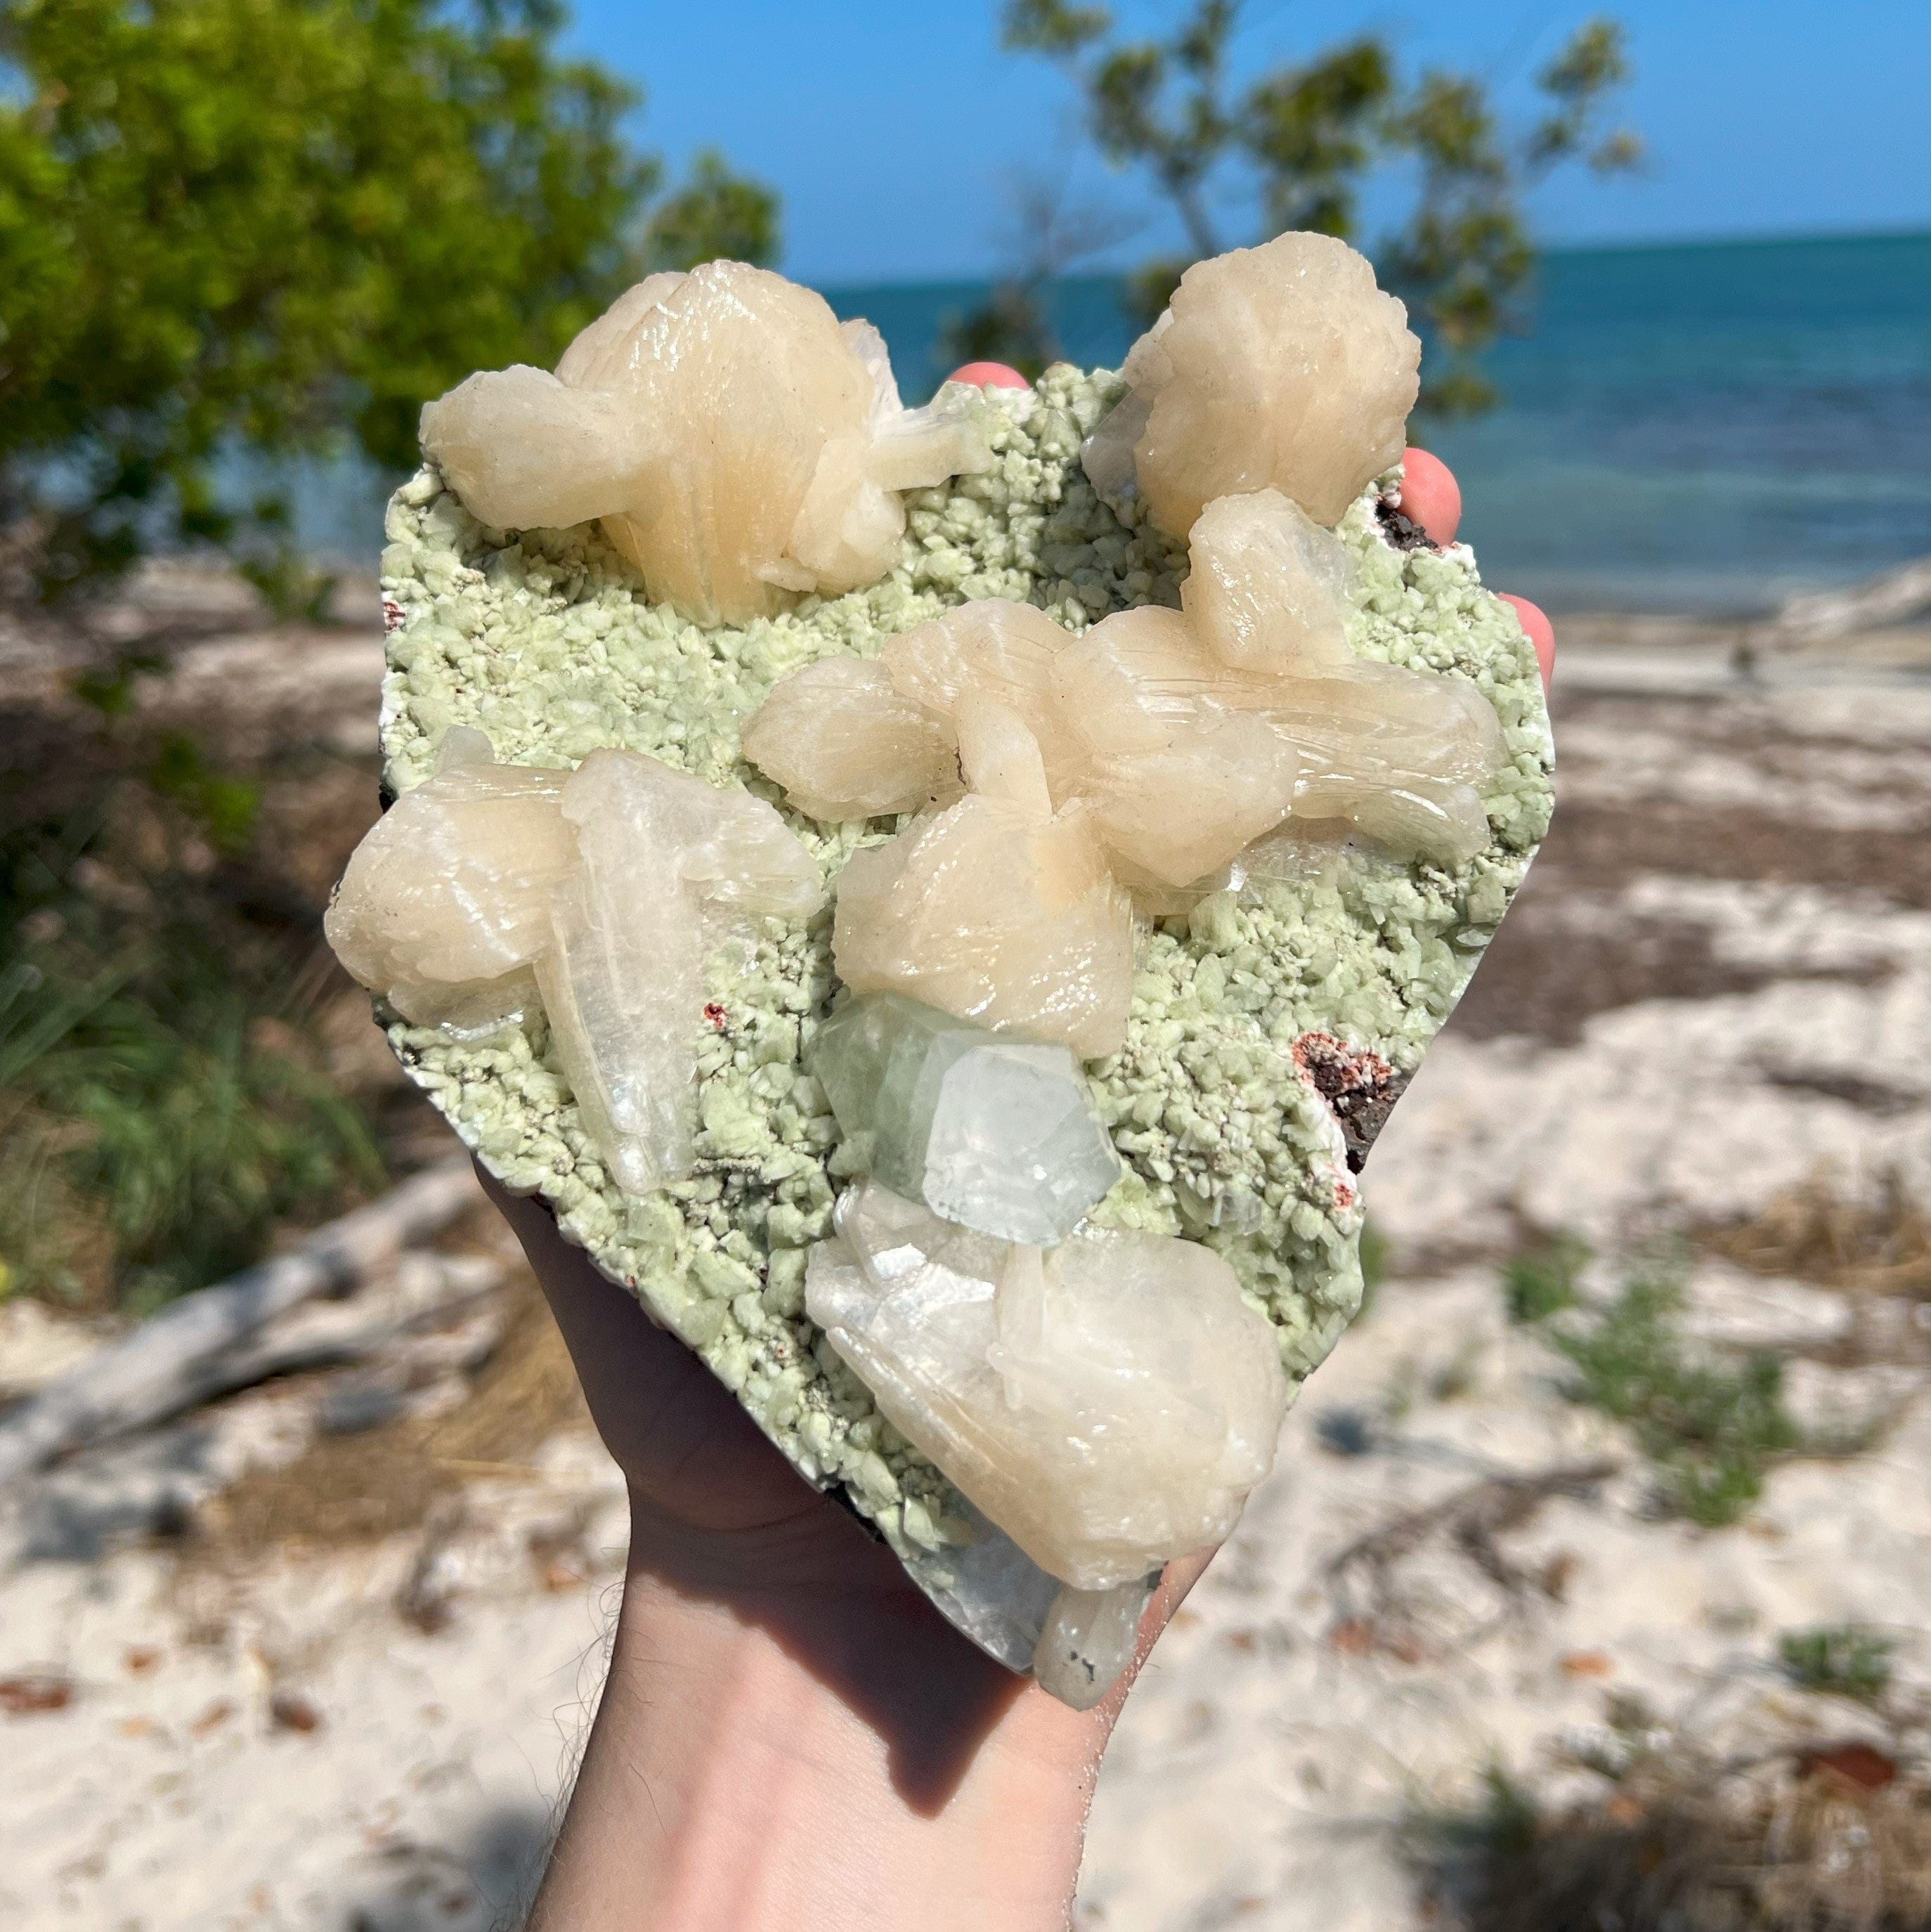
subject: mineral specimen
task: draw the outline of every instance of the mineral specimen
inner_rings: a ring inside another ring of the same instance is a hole
[[[999,1036],[893,993],[848,1000],[817,1032],[809,1062],[839,1122],[847,1156],[895,1192],[922,1203],[944,1219],[1006,1240],[1048,1246],[1065,1238],[1120,1177],[1120,1163],[1094,1112],[1081,1067],[1066,1047]]]
[[[1231,1528],[1248,1492],[1270,1468],[1288,1390],[1273,1329],[1246,1301],[1228,1263],[1198,1244],[1144,1233],[1078,1236],[1048,1250],[1003,1243],[946,1222],[871,1181],[840,1198],[835,1238],[813,1250],[806,1277],[806,1309],[896,1427],[1043,1570],[1084,1592],[1139,1583],[1170,1558],[1211,1546]]]
[[[1367,482],[1399,460],[1417,391],[1420,344],[1407,328],[1405,306],[1377,288],[1371,265],[1344,242],[1325,235],[1293,232],[1252,249],[1235,250],[1189,268],[1159,322],[1132,347],[1123,370],[1131,392],[1088,439],[1084,464],[1096,488],[1116,497],[1135,482],[1159,526],[1184,537],[1207,505],[1219,497],[1275,487],[1298,502],[1317,522],[1332,526]]]
[[[395,803],[365,836],[352,855],[324,922],[325,936],[347,970],[412,1022],[485,1031],[535,1004],[531,967],[549,943],[551,902],[575,862],[574,842],[558,805],[567,773],[494,763],[483,734],[466,729],[453,732],[441,770]]]
[[[602,749],[589,756],[564,786],[560,809],[575,830],[580,863],[553,911],[554,946],[537,961],[537,976],[557,1054],[588,1128],[621,1188],[646,1192],[690,1172],[695,1062],[691,1040],[700,1022],[705,958],[731,934],[734,918],[763,912],[799,920],[808,916],[824,896],[817,868],[772,806],[738,790],[721,790],[638,753]]]
[[[743,722],[787,670],[822,664],[772,697],[772,740],[745,739],[800,807],[843,828],[810,844],[822,868],[896,868],[955,811],[971,868],[912,868],[938,932],[959,904],[991,928],[974,948],[1031,973],[1030,885],[995,919],[1007,872],[1039,870],[1028,843],[1048,827],[1162,916],[1119,941],[1108,998],[1132,1016],[1122,1051],[1082,1070],[1126,1172],[1072,1236],[1038,1261],[1037,1292],[1049,1310],[1079,1251],[1132,1237],[1190,1268],[1230,1266],[1296,1384],[1332,1346],[1358,1294],[1357,1130],[1309,1043],[1387,1075],[1373,1091],[1398,1093],[1507,903],[1548,820],[1549,742],[1534,660],[1509,612],[1483,590],[1469,551],[1391,547],[1366,501],[1342,518],[1340,588],[1323,567],[1339,555],[1290,518],[1244,530],[1222,504],[1199,523],[1189,584],[1150,517],[1085,487],[1075,452],[1117,392],[1114,379],[1057,369],[1023,398],[974,399],[998,464],[908,502],[911,537],[876,584],[748,625],[696,629],[650,603],[592,530],[479,526],[442,470],[425,467],[391,504],[382,586],[394,624],[382,727],[386,776],[407,802],[470,725],[486,728],[503,758],[565,768],[601,745],[652,751],[714,785],[741,790]],[[602,1162],[521,965],[502,975],[514,1012],[485,1036],[382,1013],[406,1066],[506,1185],[546,1196],[564,1233],[700,1354],[808,1481],[837,1492],[874,1524],[940,1612],[982,1649],[1072,1702],[1090,1703],[1130,1652],[1156,1558],[1135,1551],[1107,1589],[1062,1587],[889,1422],[892,1409],[961,1420],[886,1352],[871,1394],[808,1320],[808,1276],[845,1276],[868,1320],[952,1242],[964,1361],[982,1363],[992,1435],[924,1438],[951,1467],[1073,1467],[1069,1502],[1034,1474],[1018,1502],[1082,1522],[1115,1478],[1129,1500],[1216,1489],[1135,1421],[1096,1448],[1063,1426],[1105,1351],[1049,1352],[1042,1406],[1017,1354],[1012,1395],[991,1351],[1025,1312],[1030,1252],[904,1206],[931,1243],[887,1230],[868,1272],[834,1224],[882,1189],[851,1184],[862,1136],[843,1135],[814,1071],[814,1040],[855,994],[836,993],[832,920],[760,921],[753,946],[719,946],[665,1020],[691,1052],[668,1070],[714,1154],[697,1180],[637,1202]],[[1266,726],[1295,758],[1294,812],[1207,878],[1167,886],[1119,849],[1212,819],[1183,780],[1169,824],[1130,821],[1131,771],[1099,766],[1165,753],[1231,721]],[[1404,763],[1435,743],[1426,702],[1378,685],[1375,667],[1493,711],[1507,736],[1500,768],[1469,780],[1452,843],[1402,844],[1408,818],[1437,838],[1453,779]],[[1189,1347],[1192,1300],[1177,1276],[1158,1294],[1093,1313],[1147,1368],[1133,1398],[1178,1408],[1222,1393]],[[558,385],[592,398],[583,447],[626,482],[637,469],[622,438],[597,447],[631,341],[673,280],[634,291],[559,364]],[[1153,605],[1138,642],[1123,615],[1096,626],[1120,651],[1087,662],[1122,736],[1090,748],[1059,686],[1096,617]],[[1344,712],[1347,728],[1279,722],[1267,694],[1304,686]],[[678,872],[670,913],[750,926]],[[809,797],[819,698],[844,746]],[[404,880],[407,893],[444,894],[455,869],[437,860]],[[979,1024],[1000,1024],[984,972],[960,976],[959,1004],[985,997]],[[895,844],[872,847],[865,819],[916,814]],[[1363,755],[1351,801],[1327,740]],[[1390,826],[1393,846],[1361,836],[1338,805]],[[569,842],[566,887],[577,892],[576,826],[548,801]],[[433,1012],[470,964],[427,983]],[[952,995],[931,983],[903,990],[937,1005]],[[552,466],[540,439],[528,446],[539,481]],[[1049,1006],[1034,973],[1021,1005]],[[891,905],[888,937],[914,922]]]
[[[733,262],[709,262],[689,274],[654,274],[630,290],[570,345],[553,374],[523,365],[475,375],[422,411],[421,444],[475,515],[501,528],[567,526],[596,518],[655,596],[703,622],[741,622],[781,609],[801,592],[834,595],[877,580],[896,560],[906,526],[901,493],[984,465],[987,454],[961,391],[922,410],[903,408],[879,334],[863,322],[840,325],[823,298],[772,273]]]

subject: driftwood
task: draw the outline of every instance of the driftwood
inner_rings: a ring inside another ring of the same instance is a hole
[[[240,1385],[219,1367],[223,1356],[243,1351],[233,1370],[262,1373],[260,1351],[251,1364],[247,1348],[265,1325],[308,1300],[349,1292],[375,1268],[445,1226],[482,1198],[468,1157],[458,1155],[412,1178],[383,1198],[310,1234],[291,1251],[172,1304],[126,1336],[103,1347],[0,1420],[0,1486],[10,1483],[85,1444],[124,1433],[175,1414],[221,1388]]]
[[[1789,598],[1758,632],[1756,641],[1771,648],[1801,648],[1884,626],[1908,621],[1931,609],[1931,558],[1923,558],[1857,586],[1801,595]]]
[[[357,1295],[351,1304],[311,1305],[273,1321],[258,1333],[194,1364],[177,1379],[166,1413],[150,1416],[151,1424],[271,1379],[376,1361],[376,1374],[417,1386],[442,1374],[468,1370],[493,1346],[502,1324],[490,1313],[505,1274],[500,1264],[478,1258],[456,1257],[413,1282],[387,1283],[376,1296]],[[340,1404],[332,1397],[321,1406],[325,1428]],[[430,1258],[405,1256],[401,1275],[411,1262]],[[353,1381],[344,1387],[352,1399],[356,1393]]]

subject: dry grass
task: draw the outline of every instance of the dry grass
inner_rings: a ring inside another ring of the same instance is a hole
[[[1849,1198],[1829,1172],[1822,1172],[1780,1196],[1753,1220],[1705,1232],[1702,1242],[1709,1250],[1756,1273],[1802,1280],[1848,1292],[1931,1300],[1931,1218],[1894,1171],[1885,1175],[1873,1198]]]
[[[529,1459],[558,1430],[589,1422],[569,1358],[533,1279],[519,1264],[503,1292],[510,1300],[510,1313],[501,1338],[460,1406],[429,1417],[408,1417],[360,1434],[319,1437],[292,1463],[250,1474],[207,1506],[190,1546],[193,1560],[229,1569],[301,1551],[372,1544],[424,1526],[475,1478],[532,1474]]]
[[[1453,1871],[1444,1886],[1468,1932],[1924,1932],[1931,1924],[1931,1787],[1867,1744],[1788,1753],[1774,1763],[1732,1772],[1685,1748],[1634,1766],[1603,1802],[1544,1816],[1517,1788],[1498,1778],[1480,1816],[1444,1834]]]

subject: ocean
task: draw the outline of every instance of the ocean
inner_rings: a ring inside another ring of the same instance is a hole
[[[1541,260],[1527,332],[1498,344],[1486,359],[1501,404],[1477,419],[1417,428],[1416,440],[1452,464],[1465,490],[1464,534],[1479,550],[1486,580],[1561,611],[1590,609],[1747,614],[1768,610],[1792,590],[1856,580],[1931,550],[1931,235],[1550,251]],[[868,316],[886,336],[907,398],[923,397],[944,373],[936,359],[945,322],[984,299],[983,283],[828,288],[840,315]],[[1111,278],[1070,278],[1054,290],[1051,310],[1064,352],[1084,364],[1117,364],[1132,336]],[[339,487],[304,490],[304,529],[319,546],[368,553],[373,492]]]

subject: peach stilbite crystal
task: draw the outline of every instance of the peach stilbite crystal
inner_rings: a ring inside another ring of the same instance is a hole
[[[806,1279],[806,1310],[872,1393],[885,1417],[1043,1570],[1081,1592],[1136,1586],[1168,1559],[1211,1546],[1231,1531],[1248,1492],[1270,1468],[1288,1390],[1271,1324],[1246,1304],[1229,1264],[1203,1245],[1145,1234],[1078,1235],[1042,1252],[969,1232],[870,1182],[845,1192],[836,1208],[837,1235],[812,1250]],[[1117,1606],[1137,1621],[1128,1595]]]
[[[950,803],[961,791],[955,728],[947,718],[896,691],[889,670],[879,662],[832,656],[802,667],[778,682],[742,734],[743,755],[784,789],[792,806],[811,817],[833,824]]]
[[[568,773],[493,763],[484,734],[466,729],[450,733],[439,770],[396,802],[357,846],[324,920],[325,936],[348,970],[412,1023],[475,1031],[499,1024],[534,1003],[530,967],[548,943],[551,900],[575,862],[574,841],[558,804]]]
[[[834,595],[877,580],[896,560],[905,526],[901,493],[985,465],[986,448],[957,393],[924,410],[903,408],[878,332],[863,322],[841,325],[821,297],[774,274],[736,262],[711,262],[688,274],[654,274],[628,292],[571,344],[553,374],[524,366],[475,375],[422,411],[421,444],[474,515],[505,529],[568,525],[597,518],[652,591],[703,622],[740,623],[782,608],[798,592]]]
[[[889,640],[876,662],[832,659],[805,666],[780,680],[744,731],[744,755],[784,788],[793,806],[832,822],[949,802],[960,790],[961,733],[968,733],[981,758],[993,758],[999,714],[983,707],[994,703],[1032,734],[1054,796],[1069,790],[1075,747],[1057,722],[1051,682],[1053,660],[1072,640],[1068,633],[1035,607],[1002,599],[976,599]]]
[[[1160,321],[1133,346],[1123,370],[1130,393],[1095,430],[1084,451],[1087,474],[1102,494],[1118,495],[1135,482],[1160,528],[1186,536],[1203,509],[1217,498],[1273,487],[1295,499],[1318,523],[1332,526],[1367,482],[1400,459],[1406,419],[1417,399],[1420,348],[1399,300],[1378,290],[1371,265],[1344,242],[1327,236],[1291,232],[1255,248],[1233,250],[1188,268]]]
[[[838,976],[856,992],[894,991],[957,1016],[1042,1040],[1063,1041],[1083,1059],[1104,1057],[1120,1049],[1130,1002],[1133,938],[1130,902],[1110,875],[1087,811],[1076,805],[1048,819],[1010,799],[970,794],[945,812],[916,823],[887,844],[855,852],[839,880],[832,944]]]
[[[1286,676],[1345,668],[1355,662],[1345,634],[1352,568],[1346,548],[1288,496],[1271,488],[1216,500],[1195,521],[1190,545],[1190,571],[1181,591],[1182,607],[1197,636],[1231,669]]]

